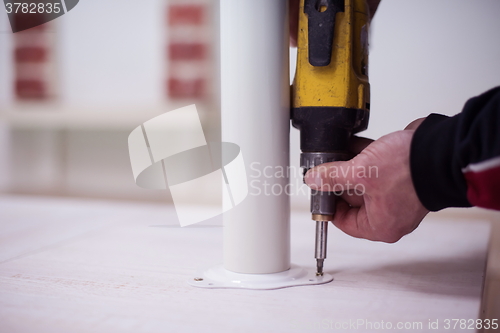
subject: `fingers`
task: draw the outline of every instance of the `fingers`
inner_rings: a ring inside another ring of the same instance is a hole
[[[341,198],[351,206],[354,207],[359,207],[363,205],[364,201],[363,195],[359,195],[357,194],[353,191],[346,191],[340,195]]]
[[[367,223],[359,223],[359,221],[363,221],[367,219],[366,211],[364,206],[360,207],[351,207],[347,202],[340,198],[337,203],[335,216],[332,222],[335,226],[345,233],[353,237],[360,238],[365,238],[369,239],[368,235],[364,228]]]
[[[368,138],[353,136],[350,142],[349,149],[352,153],[358,154],[374,141],[374,140]]]
[[[334,162],[322,164],[310,169],[306,174],[304,179],[306,183],[311,189],[323,191],[335,192],[339,192],[343,193],[349,191],[356,190],[356,186],[359,181],[355,173],[355,165],[350,161]]]
[[[332,223],[343,232],[353,237],[365,239],[373,241],[380,241],[389,243],[393,243],[400,239],[405,234],[392,232],[392,230],[388,230],[382,231],[377,229],[385,229],[383,228],[374,228],[370,221],[370,215],[367,209],[367,206],[363,204],[359,207],[352,207],[347,202],[340,198],[337,203],[336,210]]]
[[[289,0],[289,16],[290,38],[290,46],[295,47],[297,46],[298,27],[299,13],[299,0]]]

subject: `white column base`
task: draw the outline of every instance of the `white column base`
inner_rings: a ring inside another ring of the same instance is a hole
[[[324,284],[333,281],[333,276],[327,273],[322,276],[316,276],[316,270],[312,268],[308,269],[292,264],[290,269],[282,272],[266,274],[247,274],[237,273],[227,270],[221,264],[199,272],[192,278],[187,281],[190,285],[197,287],[206,288],[248,289],[258,289],[262,290],[277,289],[296,286]]]

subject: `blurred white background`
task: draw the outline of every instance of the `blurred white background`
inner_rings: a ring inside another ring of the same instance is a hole
[[[47,47],[55,65],[50,74],[57,83],[55,95],[40,99],[19,99],[15,91],[16,70],[15,49],[17,36],[12,34],[5,11],[0,11],[0,190],[9,193],[40,194],[118,199],[170,201],[168,191],[143,190],[135,185],[128,155],[127,136],[135,128],[156,115],[196,102],[208,140],[219,140],[219,100],[217,60],[218,12],[214,0],[149,0],[140,2],[113,0],[88,0],[80,2],[74,10],[52,22],[47,34],[55,42]],[[173,78],[182,80],[171,88],[168,81]],[[171,12],[175,6],[178,13],[172,21]],[[196,81],[200,79],[205,80],[202,90]],[[172,44],[178,44],[173,56]]]
[[[218,139],[219,116],[217,54],[217,1],[178,1],[148,0],[137,2],[114,0],[84,0],[76,8],[54,22],[57,97],[54,100],[37,102],[16,102],[14,90],[14,43],[5,12],[0,10],[0,190],[5,193],[25,193],[119,199],[164,201],[169,199],[168,192],[145,190],[136,187],[132,176],[127,149],[127,135],[137,126],[156,115],[195,102],[200,109],[209,139]],[[450,115],[458,113],[467,99],[500,84],[500,2],[495,0],[383,0],[372,23],[370,52],[371,116],[369,129],[361,135],[373,138],[404,128],[411,121],[434,112]],[[165,82],[171,68],[166,58],[169,33],[166,11],[168,4],[187,3],[204,4],[209,10],[205,37],[211,48],[209,57],[210,97],[201,101],[195,98],[170,98],[165,92]],[[292,144],[291,163],[298,168],[298,130],[291,129]],[[293,198],[294,207],[307,208],[308,200],[304,197]],[[294,72],[295,49],[291,49],[291,79]]]

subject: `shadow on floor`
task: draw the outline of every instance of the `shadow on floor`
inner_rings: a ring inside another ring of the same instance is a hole
[[[387,265],[374,269],[363,270],[359,269],[350,269],[327,271],[334,276],[334,283],[340,286],[363,288],[372,288],[392,290],[405,290],[411,292],[415,292],[463,297],[480,297],[483,289],[486,260],[484,252],[472,253],[465,257],[450,258],[428,261],[411,261]]]

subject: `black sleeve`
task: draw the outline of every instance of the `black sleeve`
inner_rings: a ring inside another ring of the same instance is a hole
[[[423,205],[431,211],[437,211],[449,207],[469,207],[473,205],[496,209],[500,203],[500,164],[495,162],[500,162],[500,86],[472,99],[466,103],[462,112],[452,117],[435,114],[428,116],[415,132],[411,143],[410,164],[412,179],[418,196]]]

